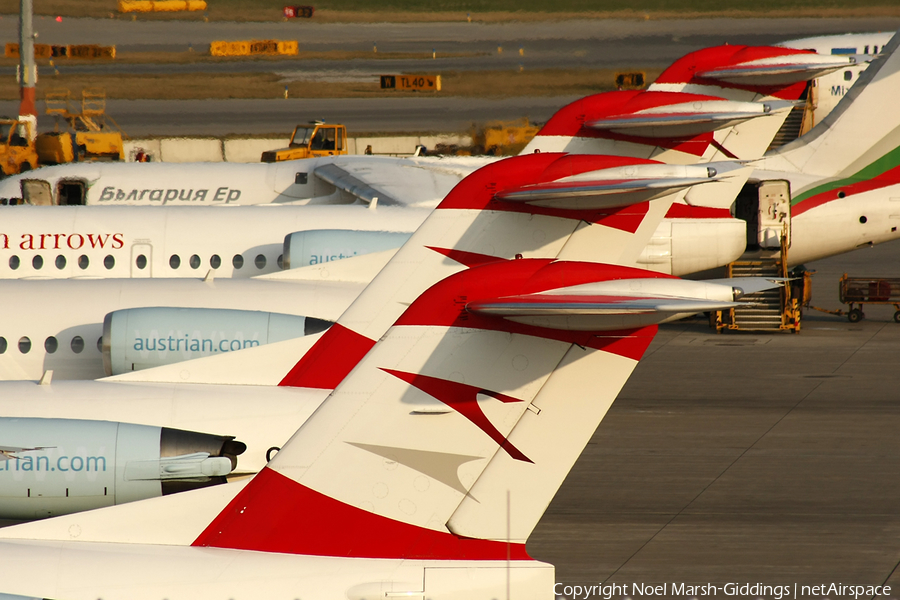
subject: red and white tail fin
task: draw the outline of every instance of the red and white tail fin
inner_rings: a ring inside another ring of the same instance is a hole
[[[723,45],[703,49],[687,54],[667,68],[648,89],[652,91],[683,92],[699,94],[708,94],[737,101],[754,101],[770,98],[796,100],[800,98],[810,80],[853,64],[855,59],[847,56],[821,55],[809,50],[770,46]]]
[[[737,101],[711,95],[661,91],[619,91],[593,95],[578,100],[560,109],[542,128],[524,150],[523,154],[539,151],[567,152],[582,154],[609,154],[647,158],[675,164],[690,164],[733,159],[753,159],[764,153],[792,108],[793,103],[777,100],[762,102]]]
[[[345,314],[288,376],[285,383],[336,387],[330,396],[269,464],[200,535],[193,545],[327,556],[479,560],[525,559],[525,540],[650,341],[657,324],[680,312],[732,306],[735,294],[730,286],[700,284],[628,267],[555,259],[564,253],[584,223],[622,241],[649,236],[691,171],[670,178],[633,176],[660,165],[603,157],[531,155],[501,161],[478,171],[458,185]],[[599,257],[623,258],[622,248],[605,245],[580,251]],[[632,177],[608,177],[608,169],[635,168]],[[646,238],[633,244],[639,254]]]
[[[673,166],[646,160],[603,156],[585,156],[541,153],[502,160],[479,169],[460,182],[343,315],[282,381],[281,385],[333,389],[421,293],[436,282],[463,269],[499,259],[512,259],[519,256],[598,262],[634,266],[674,200],[683,198],[691,185],[706,181],[689,192],[715,194],[720,186],[730,186],[748,174],[750,169],[729,164],[720,165],[721,172],[708,166]],[[544,192],[530,199],[528,192]]]

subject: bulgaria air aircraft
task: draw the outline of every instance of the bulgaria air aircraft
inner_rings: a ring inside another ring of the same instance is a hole
[[[655,272],[583,260],[589,257],[633,262],[673,200],[684,194],[683,178],[597,182],[592,173],[622,166],[619,158],[543,153],[504,160],[479,170],[456,187],[344,314],[287,373],[275,390],[318,407],[260,472],[250,480],[0,530],[0,563],[5,566],[0,592],[25,597],[65,600],[265,598],[269,600],[393,597],[467,599],[553,598],[554,567],[529,558],[524,543],[656,332],[656,324],[682,314],[733,306],[736,284],[685,281]],[[2,385],[2,414],[29,416],[40,410],[71,414],[61,401]],[[18,439],[16,456],[41,453],[54,444],[48,434],[39,443]],[[78,408],[82,419],[111,401],[106,394]],[[256,402],[254,390],[234,386],[230,396]],[[138,410],[141,399],[119,397],[115,403]]]

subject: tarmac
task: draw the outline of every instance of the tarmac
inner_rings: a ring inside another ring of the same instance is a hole
[[[900,324],[894,323],[892,306],[866,306],[866,319],[854,325],[845,318],[807,310],[800,334],[714,333],[703,319],[663,326],[527,543],[530,556],[556,564],[557,581],[569,584],[628,583],[728,583],[893,585],[893,598],[900,592],[900,405],[897,360],[900,355]],[[900,277],[900,243],[895,242],[806,265],[816,270],[812,304],[838,310],[837,282],[842,272],[865,277]]]

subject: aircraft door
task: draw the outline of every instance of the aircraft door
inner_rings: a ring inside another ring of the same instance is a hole
[[[152,277],[152,246],[147,240],[139,240],[132,245],[131,252],[131,278],[148,278]]]
[[[53,199],[50,185],[47,181],[34,179],[27,179],[20,182],[22,197],[26,203],[38,206],[49,206],[53,204]]]
[[[782,180],[760,182],[758,189],[759,204],[758,213],[758,238],[759,246],[764,249],[780,249],[782,236],[786,236],[786,246],[790,246],[791,199],[789,182]]]

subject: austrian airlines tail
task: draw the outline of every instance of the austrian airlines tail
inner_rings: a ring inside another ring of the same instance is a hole
[[[733,307],[736,293],[730,284],[691,282],[635,268],[585,261],[634,259],[670,204],[689,185],[713,185],[718,174],[617,158],[538,154],[508,159],[483,168],[458,185],[342,317],[297,364],[282,384],[331,389],[332,393],[267,466],[214,517],[201,522],[196,511],[161,521],[162,502],[145,511],[165,528],[199,532],[189,545],[176,544],[159,529],[151,534],[166,545],[147,544],[133,533],[141,506],[122,507],[125,512],[95,512],[75,521],[61,521],[1,530],[0,562],[10,567],[0,583],[0,592],[62,600],[281,598],[380,598],[396,596],[425,599],[553,598],[553,567],[529,559],[524,542],[655,334],[655,325],[682,313]],[[575,242],[584,228],[594,228],[619,242],[589,249]],[[223,492],[203,490],[197,497],[218,499],[194,504],[215,507]],[[175,502],[192,502],[189,492]],[[93,541],[72,542],[74,534]]]

